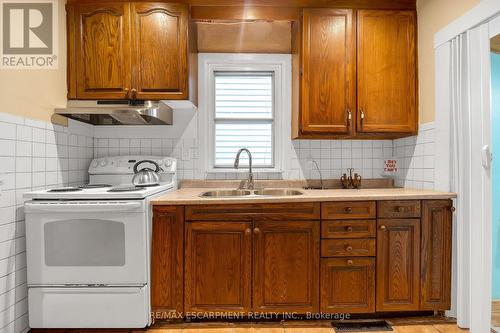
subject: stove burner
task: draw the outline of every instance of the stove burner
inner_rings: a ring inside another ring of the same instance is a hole
[[[141,187],[131,186],[127,186],[125,187],[115,187],[108,190],[108,192],[135,192],[144,190],[145,189]]]
[[[82,189],[74,187],[66,187],[62,188],[56,188],[48,190],[48,192],[60,193],[67,192],[75,192],[82,191]]]
[[[94,189],[105,188],[112,187],[112,185],[106,184],[88,184],[84,185],[78,187],[81,189]]]

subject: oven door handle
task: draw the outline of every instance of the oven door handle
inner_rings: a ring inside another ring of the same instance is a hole
[[[100,212],[126,212],[135,210],[136,211],[142,207],[142,202],[85,202],[69,203],[61,202],[47,203],[27,202],[25,205],[25,213],[44,212],[57,212],[86,213],[93,212],[91,213]]]

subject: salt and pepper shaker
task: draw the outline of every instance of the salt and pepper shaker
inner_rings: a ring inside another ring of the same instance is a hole
[[[349,177],[345,172],[341,178],[341,183],[344,189],[358,189],[361,187],[361,183],[362,177],[358,173],[354,173],[354,168],[350,168],[346,170],[349,172]]]

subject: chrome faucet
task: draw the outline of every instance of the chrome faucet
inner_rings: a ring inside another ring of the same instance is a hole
[[[241,148],[237,153],[234,163],[234,168],[238,169],[240,160],[240,156],[242,152],[246,152],[249,158],[249,171],[248,178],[245,182],[247,185],[247,189],[252,190],[254,190],[254,181],[252,169],[252,157],[251,152],[247,149],[245,148]],[[241,186],[240,184],[240,189],[244,188],[244,184],[242,184]]]

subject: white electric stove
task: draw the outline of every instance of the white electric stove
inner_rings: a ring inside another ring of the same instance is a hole
[[[125,156],[95,159],[89,169],[90,184],[79,187],[66,187],[26,193],[25,198],[32,199],[25,203],[28,282],[29,323],[31,328],[141,328],[150,325],[150,259],[152,220],[151,200],[177,188],[176,163],[175,158],[152,156]],[[161,168],[159,185],[148,187],[136,187],[132,185],[133,165],[140,160],[154,160]]]

